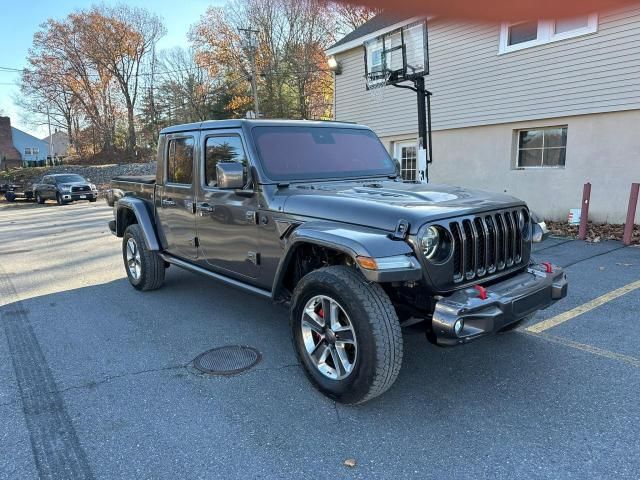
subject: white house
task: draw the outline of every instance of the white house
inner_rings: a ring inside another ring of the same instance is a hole
[[[430,72],[425,78],[427,87],[432,93],[433,164],[429,168],[431,182],[463,185],[510,193],[527,201],[533,210],[548,219],[566,219],[569,208],[580,208],[583,183],[592,183],[590,216],[593,220],[624,223],[631,182],[640,182],[640,5],[615,11],[566,20],[541,20],[502,24],[482,24],[430,18],[428,22],[428,48]],[[387,86],[382,99],[372,98],[363,81],[365,59],[363,42],[415,21],[382,14],[348,35],[326,51],[340,65],[335,75],[335,120],[363,123],[374,129],[395,157],[402,161],[404,175],[410,179],[415,164],[417,129],[416,98],[414,92]]]

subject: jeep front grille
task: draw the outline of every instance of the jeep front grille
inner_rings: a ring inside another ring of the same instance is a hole
[[[449,223],[453,241],[453,256],[454,282],[459,283],[492,274],[496,272],[514,267],[522,262],[523,242],[523,235],[519,225],[519,214],[521,210],[512,210],[486,214]],[[522,210],[525,215],[525,221],[529,222],[527,210]]]

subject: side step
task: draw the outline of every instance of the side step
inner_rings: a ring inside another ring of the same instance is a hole
[[[166,253],[160,253],[161,258],[168,263],[219,281],[229,285],[257,295],[266,298],[271,298],[271,292],[245,283],[241,281],[213,272],[188,262],[175,257]]]

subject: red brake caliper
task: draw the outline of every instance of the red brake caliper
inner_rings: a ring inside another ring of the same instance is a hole
[[[314,331],[313,330],[312,334],[316,342],[319,342],[320,338],[320,335]],[[320,318],[324,318],[324,312],[322,308],[320,308],[317,313]]]

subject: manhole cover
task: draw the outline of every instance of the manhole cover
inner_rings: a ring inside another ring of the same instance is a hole
[[[194,359],[194,367],[203,373],[217,375],[232,375],[240,373],[249,369],[254,366],[261,360],[261,353],[252,347],[244,346],[226,346],[213,349],[203,353]]]

